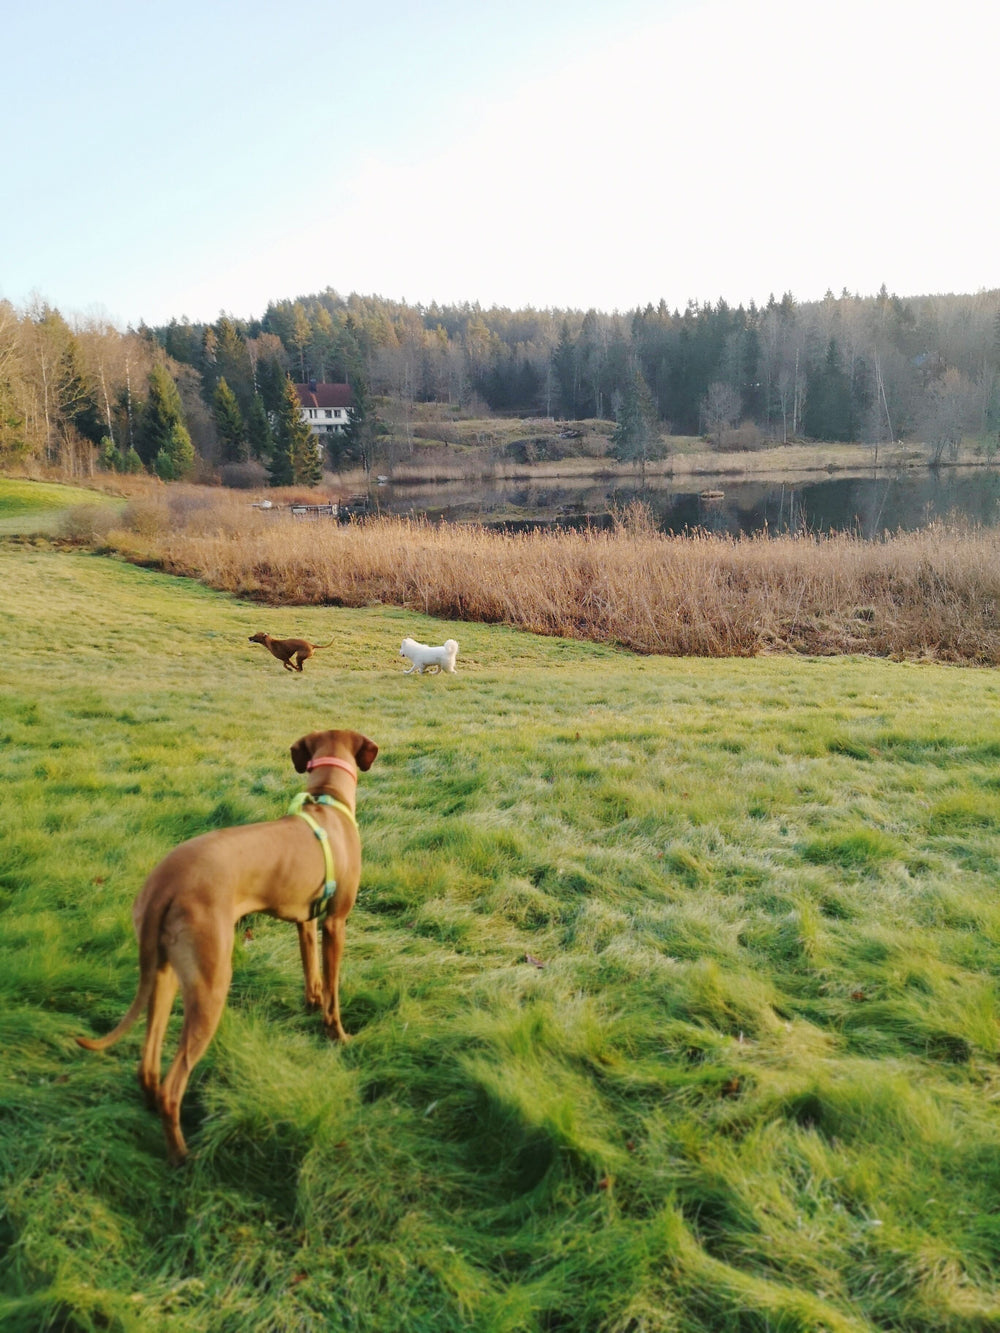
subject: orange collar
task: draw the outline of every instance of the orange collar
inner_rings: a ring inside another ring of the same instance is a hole
[[[342,769],[346,772],[357,782],[357,773],[355,767],[347,761],[338,757],[322,757],[311,759],[307,764],[307,771],[311,771],[320,767],[336,767]]]

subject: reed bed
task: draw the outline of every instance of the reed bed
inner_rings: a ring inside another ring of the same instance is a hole
[[[134,501],[102,545],[128,559],[199,579],[210,587],[275,605],[393,605],[452,620],[500,624],[537,633],[615,644],[646,655],[751,656],[764,652],[853,653],[988,665],[1000,664],[1000,539],[990,530],[944,524],[874,542],[850,534],[729,537],[698,531],[682,536],[660,534],[643,505],[621,512],[612,530],[547,530],[519,534],[391,517],[345,524],[256,511],[244,499],[171,489],[165,495]]]

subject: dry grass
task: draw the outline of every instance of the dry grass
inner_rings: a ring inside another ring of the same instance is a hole
[[[850,535],[733,538],[701,533],[681,537],[659,533],[642,505],[629,508],[610,531],[551,531],[514,534],[395,517],[349,524],[295,519],[285,513],[262,514],[234,497],[174,488],[127,506],[121,527],[108,534],[103,546],[137,562],[199,579],[213,588],[277,605],[395,605],[450,619],[503,624],[537,633],[618,644],[642,653],[709,656],[750,656],[761,652],[856,653],[994,665],[1000,663],[1000,538],[990,531],[939,526],[873,543]]]

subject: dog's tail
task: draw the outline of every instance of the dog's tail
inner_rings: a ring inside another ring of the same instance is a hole
[[[144,916],[140,931],[139,947],[140,963],[140,980],[136,995],[130,1007],[116,1027],[102,1037],[96,1038],[77,1036],[75,1041],[86,1050],[99,1051],[106,1049],[118,1041],[134,1024],[148,1004],[154,985],[157,969],[158,942],[163,913],[148,913]]]
[[[315,649],[327,648],[331,646],[335,640],[335,634],[327,643],[323,644],[314,644],[313,647]]]

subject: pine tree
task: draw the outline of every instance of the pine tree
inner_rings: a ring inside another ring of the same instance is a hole
[[[334,466],[338,469],[346,464],[361,464],[366,474],[370,472],[374,463],[375,442],[377,435],[377,419],[375,405],[364,376],[356,376],[352,384],[352,402],[348,424],[331,449]]]
[[[220,377],[212,397],[212,413],[219,439],[222,463],[236,463],[248,461],[249,451],[246,427],[235,396],[224,377]]]
[[[284,391],[275,417],[273,442],[269,472],[271,484],[277,486],[294,484],[315,485],[322,479],[321,463],[315,440],[307,422],[302,418],[299,397],[292,380],[286,376]]]
[[[312,487],[320,484],[322,480],[322,463],[316,440],[308,429],[305,438],[297,438],[293,445],[292,454],[293,483]]]
[[[850,381],[843,368],[836,339],[830,338],[824,362],[813,370],[809,378],[803,424],[805,434],[814,439],[822,440],[845,441],[853,439],[853,410]]]
[[[292,485],[293,480],[292,458],[290,446],[276,437],[273,441],[271,453],[267,466],[270,485],[277,487]]]
[[[269,457],[272,449],[272,434],[263,400],[259,394],[254,394],[246,421],[246,433],[250,454],[253,459],[265,459]]]
[[[655,445],[659,440],[656,410],[648,387],[640,371],[635,369],[624,391],[615,426],[611,437],[614,458],[619,461],[640,461],[643,471]]]
[[[180,480],[190,475],[194,468],[195,456],[193,445],[186,427],[178,421],[172,427],[167,441],[157,454],[154,463],[156,473],[164,481]]]
[[[136,448],[144,463],[152,466],[165,479],[175,479],[188,474],[193,468],[195,459],[192,442],[185,426],[180,396],[176,384],[164,366],[157,364],[149,374],[149,396],[143,410],[136,438]]]
[[[225,378],[242,412],[248,411],[251,398],[254,391],[252,367],[245,337],[239,326],[230,317],[222,315],[215,325],[216,339],[214,370],[219,379]]]
[[[568,322],[563,319],[563,328],[560,329],[559,342],[552,354],[552,368],[556,376],[556,382],[559,386],[559,405],[561,413],[569,420],[575,420],[579,413],[580,373],[576,357],[576,344],[569,330]]]

